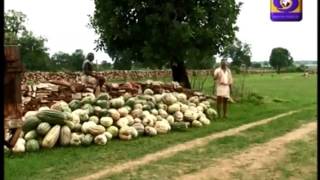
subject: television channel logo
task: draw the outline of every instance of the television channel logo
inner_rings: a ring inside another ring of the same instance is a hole
[[[301,21],[302,19],[302,0],[270,0],[271,2],[271,13],[270,13],[272,22],[273,21]]]

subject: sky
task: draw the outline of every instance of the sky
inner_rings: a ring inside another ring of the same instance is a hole
[[[273,22],[270,18],[270,0],[235,0],[243,3],[237,22],[239,29],[236,35],[241,41],[250,45],[252,54],[251,61],[263,61],[268,60],[272,49],[276,47],[282,47],[287,48],[295,60],[317,60],[317,0],[303,0],[303,19],[299,22]],[[12,9],[23,12],[27,17],[26,27],[36,35],[47,38],[46,48],[48,46],[50,55],[60,51],[68,53],[72,53],[77,49],[83,49],[85,54],[94,52],[96,60],[100,62],[104,60],[111,62],[111,58],[104,52],[95,52],[94,51],[95,45],[94,41],[99,37],[94,31],[87,26],[89,19],[88,15],[92,15],[95,7],[93,0],[4,0],[5,11]]]

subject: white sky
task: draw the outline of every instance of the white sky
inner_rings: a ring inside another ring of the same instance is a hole
[[[268,60],[273,47],[283,47],[288,49],[295,60],[317,60],[317,0],[303,0],[303,19],[299,22],[272,22],[270,19],[270,0],[239,0],[244,2],[237,23],[239,30],[236,35],[240,40],[251,45],[252,57],[252,61],[259,61]],[[93,29],[89,29],[87,25],[89,21],[88,15],[94,12],[94,0],[5,0],[5,10],[12,9],[23,12],[28,18],[26,25],[29,30],[33,31],[35,35],[44,37],[48,40],[46,44],[51,55],[56,52],[61,51],[71,53],[78,49],[83,49],[85,54],[92,52],[95,46],[94,41],[97,37]],[[105,52],[95,52],[96,59],[101,62],[103,60],[111,61],[110,57]]]

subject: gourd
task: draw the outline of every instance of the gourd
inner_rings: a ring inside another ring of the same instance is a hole
[[[174,119],[175,121],[174,117],[175,116],[169,115],[168,115],[166,119],[169,123],[169,124],[173,124],[175,122]]]
[[[157,107],[158,109],[162,109],[166,111],[167,111],[168,107],[167,105],[163,103],[159,103],[158,105],[157,103]]]
[[[141,117],[143,111],[141,110],[143,109],[138,109],[140,108],[136,109],[135,109],[131,111],[131,115],[135,118]]]
[[[94,137],[90,134],[85,134],[81,139],[81,144],[85,146],[86,146],[90,145],[93,141]]]
[[[34,139],[29,139],[31,140],[27,140],[26,145],[25,144],[26,151],[31,151],[29,152],[33,151],[36,151],[40,149],[40,146],[38,141]]]
[[[44,107],[40,107],[38,110],[39,112],[45,110],[50,110],[50,108],[46,106],[42,106]]]
[[[122,127],[119,132],[119,138],[122,140],[131,140],[132,138],[132,136],[131,129],[127,126],[123,127]]]
[[[24,138],[25,140],[29,140],[37,138],[37,134],[36,130],[33,130],[29,131],[29,132],[25,134]]]
[[[81,101],[79,100],[71,100],[73,101],[69,102],[69,106],[72,111],[73,111],[80,108],[82,105]]]
[[[105,145],[107,142],[107,137],[103,134],[99,134],[101,135],[97,135],[94,139],[95,144],[100,145]]]
[[[97,125],[93,126],[89,126],[87,130],[88,132],[94,136],[101,134],[105,132],[105,130],[104,126],[100,125]]]
[[[65,101],[62,100],[57,102],[51,106],[51,109],[54,110],[62,112],[71,112],[71,110],[69,106]]]
[[[71,136],[71,131],[69,127],[67,126],[63,126],[61,129],[59,141],[60,143],[60,145],[65,146],[69,145],[70,144]]]
[[[143,121],[139,118],[134,118],[134,123],[141,123]]]
[[[116,122],[117,126],[121,127],[119,128],[126,126],[128,126],[129,122],[127,118],[126,117],[122,117],[124,118],[121,118]]]
[[[113,136],[112,135],[110,132],[104,132],[104,134],[107,138],[107,140],[111,140]]]
[[[99,117],[103,116],[101,115],[102,109],[100,106],[94,106],[93,109],[94,109],[94,113],[93,114],[98,117]]]
[[[137,103],[135,104],[133,109],[141,109],[142,110],[143,109],[143,105],[139,103]]]
[[[169,105],[173,104],[177,102],[177,98],[173,95],[170,93],[166,93],[168,94],[164,94],[162,98],[162,100],[165,104]]]
[[[160,94],[155,94],[154,96],[156,103],[160,103],[162,99],[162,95]]]
[[[94,95],[92,94],[89,95],[85,97],[81,100],[81,104],[93,104],[95,101],[96,100]]]
[[[37,111],[30,111],[26,112],[26,114],[24,115],[24,119],[26,119],[30,116],[37,116],[35,115],[39,112]]]
[[[107,132],[110,132],[111,133],[113,137],[117,137],[119,132],[119,129],[115,126],[110,126],[109,128],[108,126]]]
[[[120,119],[120,113],[115,109],[109,109],[108,112],[109,112],[109,116],[111,116],[114,121],[116,121]]]
[[[127,118],[128,122],[128,124],[130,127],[133,123],[134,125],[134,119],[131,115],[128,115],[124,117]]]
[[[81,143],[81,135],[77,133],[72,133],[71,136],[70,145],[79,146]]]
[[[170,130],[170,125],[164,121],[157,121],[155,125],[155,130],[156,128],[157,133],[161,134],[165,134],[169,132],[168,131]]]
[[[199,119],[200,122],[205,125],[209,125],[210,124],[210,120],[205,117],[206,116],[201,116]]]
[[[146,126],[145,129],[145,133],[150,136],[156,136],[157,134],[157,130],[154,128],[150,126]]]
[[[22,138],[18,138],[18,139],[15,145],[12,149],[13,152],[16,153],[21,153],[25,152],[25,143],[26,143],[24,139]]]
[[[179,111],[175,112],[174,115],[175,121],[183,121],[183,113]]]
[[[158,110],[154,109],[151,109],[151,114],[156,115],[158,115],[159,114]]]
[[[99,118],[96,116],[91,116],[89,119],[89,121],[92,121],[96,124],[100,123],[99,122]]]
[[[128,108],[124,107],[122,107],[118,109],[118,111],[120,115],[120,117],[124,117],[128,115],[129,111],[128,112]]]
[[[217,116],[217,112],[212,108],[208,108],[205,112],[209,117],[216,117]]]
[[[51,129],[51,125],[50,124],[46,122],[41,122],[43,123],[40,123],[36,129],[36,130],[39,135],[43,135],[47,134],[50,130]]]
[[[187,98],[186,94],[182,93],[178,93],[176,94],[176,98],[177,98],[179,102],[183,102],[184,104],[187,100]]]
[[[172,130],[179,131],[184,131],[189,128],[189,123],[185,122],[175,122],[171,124],[171,126]]]
[[[194,96],[190,97],[188,101],[197,105],[198,103],[199,105],[199,97],[197,96]]]
[[[192,126],[195,127],[202,127],[202,123],[200,121],[196,120],[192,121]]]
[[[26,132],[30,131],[36,128],[41,122],[41,121],[39,118],[38,119],[36,115],[30,115],[26,117],[24,122],[23,123],[22,129],[25,133]]]
[[[37,113],[37,118],[38,118],[43,122],[47,122],[52,125],[56,125],[56,124],[60,125],[64,125],[65,123],[66,117],[65,113],[55,110],[44,110],[42,111]]]
[[[110,95],[108,93],[102,92],[104,93],[100,93],[97,97],[96,99],[97,101],[100,100],[109,100],[110,99]]]
[[[84,122],[81,127],[81,131],[84,133],[88,133],[88,129],[91,127],[96,126],[96,124],[92,121],[87,121],[89,122]]]
[[[96,103],[96,105],[102,108],[109,108],[110,105],[109,104],[107,100],[97,100]]]
[[[110,117],[101,117],[100,121],[101,122],[99,123],[105,127],[110,127],[113,123],[113,119]]]
[[[87,103],[88,104],[84,104],[81,109],[86,110],[88,113],[88,115],[92,115],[94,113],[94,109],[92,105]]]
[[[163,118],[167,118],[168,114],[165,110],[161,109],[158,110],[160,116]]]
[[[81,132],[82,128],[82,126],[79,122],[78,124],[75,124],[73,130],[73,131],[77,132]]]
[[[56,125],[47,133],[42,142],[42,147],[47,148],[51,148],[55,145],[58,140],[60,132],[61,127],[60,125]]]
[[[184,119],[187,121],[192,121],[197,119],[194,119],[194,112],[191,110],[186,110],[184,113]]]
[[[125,102],[122,96],[118,98],[111,99],[110,102],[111,107],[115,108],[119,108],[123,106],[124,106]]]
[[[180,110],[182,113],[186,113],[184,112],[187,111],[189,107],[187,107],[189,106],[185,104],[181,104],[180,106]]]
[[[67,126],[72,130],[76,129],[75,128],[76,123],[72,121],[65,121],[65,125]]]
[[[152,90],[147,88],[147,89],[144,90],[144,94],[147,95],[153,95],[154,93]]]
[[[145,129],[144,131],[144,125],[141,123],[135,123],[131,126],[136,129],[139,135],[145,134],[144,133]]]
[[[180,104],[176,103],[171,105],[168,107],[168,113],[174,113],[178,111],[180,111]]]

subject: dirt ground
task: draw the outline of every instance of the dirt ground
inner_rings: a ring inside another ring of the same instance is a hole
[[[280,114],[276,116],[261,120],[243,125],[235,128],[229,129],[225,131],[214,133],[208,136],[202,138],[198,138],[166,149],[147,155],[143,157],[123,164],[119,164],[112,167],[106,167],[100,171],[93,173],[83,177],[75,178],[78,180],[89,180],[98,179],[118,173],[125,171],[134,169],[151,162],[170,157],[174,155],[179,152],[207,145],[212,140],[228,136],[231,136],[251,128],[261,125],[266,124],[272,121],[280,118],[286,116],[299,112],[301,110],[296,110],[294,111],[290,111],[286,113]],[[224,168],[228,168],[227,164]],[[221,170],[224,171],[224,169]]]
[[[304,138],[312,132],[316,131],[317,126],[316,122],[312,122],[304,125],[299,128],[280,137],[275,138],[268,142],[251,148],[238,154],[226,159],[221,159],[217,161],[209,167],[196,173],[184,175],[177,178],[177,179],[190,180],[198,179],[197,180],[207,179],[214,180],[212,179],[223,180],[234,179],[234,174],[241,171],[245,173],[245,177],[241,177],[244,179],[255,179],[251,177],[257,177],[266,167],[270,166],[281,159],[286,153],[286,148],[283,147],[290,142]],[[276,179],[276,177],[259,177],[259,179]]]

